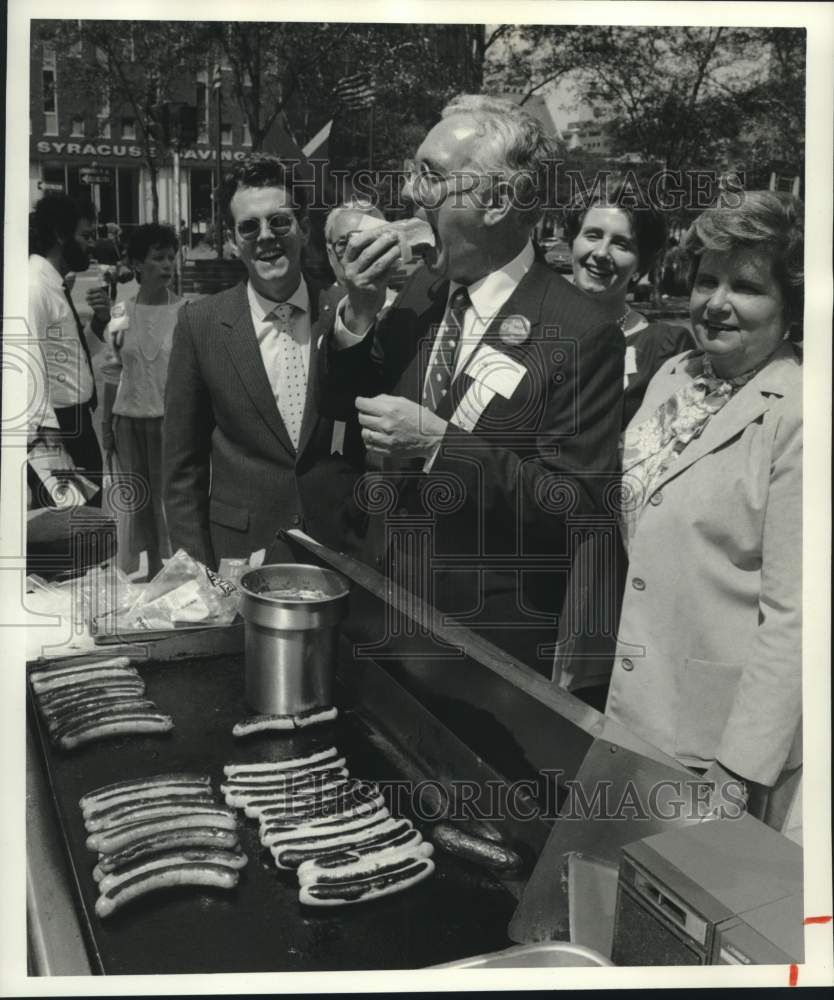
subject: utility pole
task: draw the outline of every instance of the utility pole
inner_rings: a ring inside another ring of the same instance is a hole
[[[222,259],[223,253],[223,221],[219,201],[219,192],[222,181],[222,133],[221,124],[222,102],[222,71],[219,61],[214,72],[213,86],[216,102],[216,180],[213,204],[214,210],[215,237],[217,254],[218,259]]]

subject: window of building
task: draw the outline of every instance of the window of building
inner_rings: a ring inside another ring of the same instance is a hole
[[[209,140],[208,130],[209,110],[208,77],[207,69],[197,72],[195,104],[197,112],[197,142],[208,144]]]
[[[44,134],[51,135],[58,135],[57,95],[57,77],[55,51],[52,47],[44,46],[42,58],[42,80],[44,127]]]
[[[83,137],[85,134],[85,121],[83,117],[74,116],[71,121],[71,137]]]
[[[221,123],[221,144],[227,146],[231,146],[233,142],[233,129],[231,123]]]
[[[122,139],[127,140],[136,140],[136,125],[134,119],[122,119]]]
[[[251,133],[248,120],[244,120],[242,126],[242,144],[247,146],[251,146],[252,142]]]
[[[106,95],[97,113],[97,126],[98,136],[102,138],[111,138],[111,128],[109,119],[110,115],[110,104],[109,99]]]

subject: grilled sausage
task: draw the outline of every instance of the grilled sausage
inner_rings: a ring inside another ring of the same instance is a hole
[[[292,715],[269,714],[251,717],[235,724],[232,732],[234,737],[239,738],[266,731],[295,731],[309,726],[335,720],[338,714],[336,707],[331,707],[324,709],[316,709]]]
[[[160,713],[147,713],[140,715],[130,715],[114,718],[106,717],[70,730],[58,739],[58,745],[64,749],[72,749],[84,743],[103,738],[115,736],[167,732],[173,728],[173,721],[171,717]]]
[[[312,867],[323,870],[341,867],[358,861],[362,858],[387,852],[394,853],[413,852],[416,847],[422,845],[422,837],[419,831],[413,828],[409,828],[402,832],[379,843],[360,847],[355,846],[347,847],[345,851],[303,861],[298,868],[299,874],[304,870],[308,870]]]
[[[390,830],[391,819],[387,809],[373,814],[345,821],[334,825],[314,827],[304,827],[295,830],[277,829],[261,826],[261,843],[268,847],[286,846],[287,848],[298,847],[325,841],[345,835],[354,838],[359,834],[364,835],[375,828],[380,827],[380,833],[384,824],[388,823]]]
[[[112,829],[92,833],[87,837],[86,846],[89,850],[109,854],[122,850],[132,843],[170,831],[209,826],[221,829],[236,830],[236,820],[234,814],[221,807],[203,806],[197,810],[183,815],[162,817],[128,824]]]
[[[154,775],[143,778],[127,779],[94,789],[82,796],[78,802],[83,811],[87,807],[111,797],[142,792],[147,796],[160,788],[187,785],[196,785],[203,786],[210,790],[210,777],[205,774],[181,772]]]
[[[247,856],[240,851],[195,849],[170,850],[150,859],[126,866],[108,874],[104,874],[99,870],[96,880],[99,885],[99,892],[103,893],[134,876],[175,863],[200,862],[220,865],[237,870],[243,869],[248,862]]]
[[[282,799],[266,798],[249,800],[244,807],[245,814],[251,818],[259,818],[268,808],[270,817],[284,822],[295,823],[341,811],[368,802],[370,793],[342,786],[321,796],[306,797],[289,803]]]
[[[415,862],[431,856],[432,846],[424,841],[409,850],[399,851],[379,851],[349,865],[340,865],[335,868],[317,868],[314,864],[302,871],[298,871],[298,885],[338,885],[344,882],[361,882],[407,868]]]
[[[231,776],[225,776],[220,789],[227,788],[231,790],[250,789],[256,790],[265,787],[278,791],[293,791],[306,785],[313,785],[337,776],[348,776],[344,757],[337,757],[323,764],[300,771],[278,772],[257,772],[241,773]]]
[[[100,660],[87,660],[61,665],[47,665],[33,669],[29,675],[31,680],[41,680],[49,678],[77,675],[114,667],[129,667],[131,662],[128,657],[121,656]]]
[[[179,862],[161,868],[138,874],[113,887],[98,898],[95,905],[96,914],[102,918],[110,915],[127,902],[149,892],[174,886],[188,885],[209,886],[230,889],[235,887],[240,879],[237,871],[226,866],[201,862]]]
[[[237,831],[213,826],[167,831],[135,842],[118,852],[99,856],[98,865],[101,872],[106,874],[145,858],[166,851],[184,848],[203,847],[217,849],[232,849],[238,846]]]
[[[302,861],[323,856],[330,853],[340,853],[364,846],[379,845],[411,828],[409,821],[400,821],[390,819],[369,831],[360,831],[357,836],[349,833],[321,839],[312,844],[288,848],[280,844],[270,849],[279,868],[297,868]]]
[[[36,694],[59,689],[70,688],[85,681],[107,677],[112,678],[135,678],[139,676],[137,671],[133,667],[119,666],[108,666],[69,673],[57,673],[52,676],[45,676],[32,680],[32,687]]]
[[[133,699],[127,700],[121,699],[113,703],[108,703],[80,711],[67,714],[47,725],[53,740],[59,738],[64,732],[105,717],[116,717],[129,714],[143,714],[156,711],[157,707],[154,702],[144,699]]]
[[[364,802],[359,805],[337,809],[323,813],[319,816],[296,820],[289,820],[271,813],[266,809],[262,810],[260,817],[261,827],[268,825],[271,829],[280,829],[289,830],[325,826],[375,813],[385,808],[383,795],[378,795],[368,802]]]
[[[145,690],[145,682],[138,676],[134,679],[104,679],[75,686],[70,689],[60,689],[37,696],[37,704],[43,715],[47,716],[57,712],[72,704],[109,696],[142,694]]]
[[[276,789],[270,786],[263,786],[252,788],[247,787],[232,789],[225,785],[220,788],[228,804],[240,808],[254,801],[269,799],[276,810],[300,807],[346,792],[351,786],[346,777],[338,776],[321,783],[309,783],[292,790]]]
[[[338,757],[339,753],[334,745],[323,750],[309,755],[290,758],[281,761],[263,762],[258,762],[246,764],[230,764],[224,766],[224,774],[231,776],[244,772],[249,772],[301,770],[322,763],[328,759]]]
[[[434,870],[434,863],[429,859],[417,859],[407,866],[392,872],[372,878],[359,881],[334,884],[313,884],[301,886],[299,893],[299,900],[302,904],[316,906],[344,905],[377,899],[401,891],[414,885],[428,877]]]
[[[119,806],[107,811],[96,814],[85,820],[85,825],[89,833],[115,829],[132,823],[143,822],[161,817],[187,814],[213,807],[215,803],[211,796],[207,795],[201,797],[189,798],[177,796],[169,798],[143,800],[141,804]]]
[[[474,863],[498,870],[511,871],[521,866],[521,859],[513,850],[489,840],[466,833],[446,823],[440,823],[432,828],[432,839],[438,848],[445,852]]]

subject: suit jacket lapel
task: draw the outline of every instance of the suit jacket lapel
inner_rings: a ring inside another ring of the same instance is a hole
[[[266,424],[284,448],[293,456],[295,451],[280,415],[272,389],[265,370],[251,317],[245,284],[239,284],[239,295],[231,303],[228,309],[219,319],[226,332],[224,340],[232,362],[243,385]]]
[[[443,320],[448,294],[448,282],[443,281],[431,285],[427,290],[426,301],[417,309],[413,322],[413,328],[415,341],[412,358],[402,375],[394,394],[422,403],[423,397],[423,387],[436,331]],[[394,336],[402,336],[403,331],[395,331]]]
[[[329,315],[319,313],[319,289],[307,280],[310,306],[310,349],[305,406],[297,453],[300,456],[311,440],[318,419],[319,407],[318,365],[319,353],[319,340],[327,330]]]
[[[668,481],[682,472],[704,456],[716,450],[734,437],[768,410],[774,396],[780,397],[784,394],[785,384],[782,380],[786,366],[793,368],[795,364],[784,350],[772,363],[738,391],[720,411],[709,420],[702,435],[690,443],[673,463],[655,488],[660,488]]]
[[[502,306],[498,314],[492,317],[478,345],[468,358],[466,364],[454,377],[448,415],[440,414],[447,418],[451,416],[471,383],[467,371],[471,363],[483,346],[489,347],[529,368],[529,352],[531,343],[540,337],[540,320],[543,298],[551,275],[548,269],[542,275],[534,263]],[[527,323],[527,336],[522,340],[515,341],[510,335],[521,329],[520,324],[514,326],[505,340],[501,333],[504,321],[513,316],[523,317]]]

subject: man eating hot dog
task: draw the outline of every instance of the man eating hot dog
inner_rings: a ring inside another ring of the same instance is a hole
[[[342,258],[346,295],[329,338],[322,396],[343,420],[355,406],[368,452],[384,458],[389,503],[369,511],[365,558],[458,622],[470,626],[538,672],[549,674],[558,620],[566,593],[574,525],[611,520],[603,511],[603,496],[616,474],[624,349],[621,331],[594,304],[535,258],[532,239],[555,150],[538,122],[511,103],[484,96],[463,96],[451,103],[420,146],[402,193],[430,229],[434,246],[424,246],[426,262],[417,268],[392,307],[381,316],[387,279],[402,257],[402,233],[392,226],[351,235]],[[431,542],[426,546],[393,544],[398,528],[417,516],[430,523]]]

